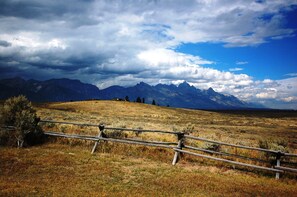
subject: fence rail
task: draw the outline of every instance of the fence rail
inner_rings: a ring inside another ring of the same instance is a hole
[[[281,154],[284,155],[286,154],[279,151],[272,150],[259,148],[246,146],[240,145],[231,144],[217,141],[207,139],[199,137],[192,136],[188,135],[185,135],[185,138],[193,139],[216,144],[224,145],[234,147],[245,149],[260,151],[265,152],[277,154]]]
[[[195,153],[188,151],[178,149],[174,148],[174,150],[179,152],[184,153],[190,154],[192,155],[201,157],[210,159],[214,160],[221,161],[237,165],[246,166],[246,167],[250,167],[258,169],[270,171],[275,172],[284,172],[283,170],[279,170],[277,169],[271,168],[260,166],[238,162],[234,161],[221,158],[214,157],[210,156],[197,153]]]
[[[154,130],[136,129],[126,128],[108,127],[103,127],[107,130],[113,130],[124,131],[141,132],[153,132],[157,133],[170,134],[175,135],[180,134],[183,132],[178,132],[158,130]],[[40,122],[47,123],[65,124],[80,126],[98,127],[102,124],[95,124],[83,123],[65,122],[60,121],[44,120],[40,120]]]
[[[260,148],[240,145],[217,141],[194,136],[188,135],[182,132],[174,132],[158,130],[133,129],[127,128],[106,127],[102,124],[95,124],[83,123],[67,122],[47,120],[42,120],[39,122],[45,123],[62,124],[66,124],[87,127],[95,127],[99,128],[99,132],[97,136],[93,136],[74,134],[69,134],[54,132],[44,132],[45,135],[51,136],[71,138],[78,139],[95,141],[92,151],[92,155],[96,150],[96,148],[101,141],[109,141],[113,142],[149,146],[158,147],[171,149],[175,152],[172,163],[174,165],[179,161],[180,157],[180,153],[187,154],[200,157],[223,162],[249,167],[261,170],[271,171],[276,173],[276,179],[279,179],[280,173],[289,172],[297,173],[297,169],[283,166],[280,166],[282,157],[297,157],[297,154],[287,153],[279,151]],[[271,167],[255,165],[231,160],[223,158],[220,158],[186,150],[183,150],[183,148],[206,153],[238,158],[257,162],[266,163],[271,163],[268,161],[256,158],[252,158],[245,156],[236,154],[217,151],[204,149],[202,148],[190,146],[185,144],[186,143],[185,139],[197,140],[210,143],[239,148],[243,149],[252,150],[268,153],[275,156],[275,161],[276,165]],[[141,133],[146,132],[166,134],[171,135],[175,135],[177,138],[177,142],[152,141],[148,141],[140,139],[130,138],[112,138],[108,137],[103,133],[107,130],[128,131],[132,132]]]
[[[293,172],[297,172],[297,169],[295,169],[287,167],[279,166],[275,166],[276,169],[284,170]]]
[[[189,150],[194,150],[207,153],[220,155],[227,156],[236,157],[242,159],[253,161],[265,163],[271,163],[268,161],[255,158],[252,158],[240,155],[230,153],[214,151],[196,147],[184,145],[184,148],[191,149]]]
[[[100,125],[98,124],[83,123],[67,122],[59,121],[45,120],[41,120],[39,121],[43,123],[47,123],[62,124],[66,124],[70,125],[83,126],[97,127]]]
[[[69,134],[54,132],[44,132],[45,135],[52,136],[63,137],[77,139],[87,140],[96,141],[100,140],[105,141],[118,142],[120,143],[135,144],[149,146],[161,147],[166,148],[175,148],[175,146],[166,145],[169,143],[163,142],[158,142],[144,141],[129,139],[122,140],[124,139],[111,138],[91,136],[81,135],[73,134]]]

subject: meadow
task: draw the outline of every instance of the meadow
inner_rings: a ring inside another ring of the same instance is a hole
[[[22,149],[10,147],[0,147],[1,160],[0,165],[0,196],[22,195],[43,196],[162,196],[283,196],[297,196],[297,177],[291,174],[285,175],[279,180],[274,180],[274,174],[248,169],[188,156],[184,156],[175,167],[171,165],[174,152],[170,150],[133,145],[118,144],[106,142],[100,144],[96,153],[91,156],[90,152],[94,143],[80,140],[54,138],[41,145]],[[192,135],[214,140],[255,147],[264,146],[273,149],[280,149],[292,153],[297,153],[297,112],[291,111],[235,111],[215,112],[154,106],[146,104],[114,101],[84,101],[80,102],[48,103],[35,105],[38,114],[42,120],[50,120],[97,124],[103,123],[107,126],[140,129],[153,129],[169,131],[183,131]],[[48,123],[42,125],[45,130],[52,131],[97,135],[98,129]],[[130,132],[123,134],[110,131],[106,134],[115,135],[119,137],[137,137],[145,139],[168,141],[176,141],[175,137],[164,135],[143,133],[138,136]],[[243,151],[242,154],[248,154],[256,157],[265,158],[265,154]],[[205,148],[210,145],[206,143],[197,144]],[[231,151],[241,152],[233,149]]]
[[[170,131],[183,131],[193,135],[210,139],[243,145],[252,146],[259,146],[259,141],[270,141],[274,145],[285,143],[285,147],[293,153],[297,153],[297,112],[293,111],[228,111],[216,112],[162,107],[145,104],[128,102],[108,101],[85,101],[81,102],[53,103],[38,106],[38,115],[44,120],[50,120],[63,121],[98,124],[102,123],[108,126],[115,127],[151,129]],[[62,126],[64,130],[73,130],[66,125]],[[96,129],[94,134],[99,133]]]

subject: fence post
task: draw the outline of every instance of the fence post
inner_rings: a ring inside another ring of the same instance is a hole
[[[178,149],[180,149],[181,150],[183,146],[184,133],[179,133],[177,134],[178,140],[177,150]],[[172,163],[172,165],[174,165],[178,162],[180,154],[180,152],[176,151],[175,152],[174,157]]]
[[[99,124],[98,129],[99,127],[99,130],[98,137],[102,137],[104,130],[105,127],[104,124]],[[94,153],[99,142],[99,138],[95,143],[92,150],[91,154],[93,154]]]
[[[276,154],[276,167],[280,167],[280,161],[282,154],[283,153],[279,152]],[[276,177],[274,178],[279,179],[280,177],[280,173],[278,172],[276,172]]]

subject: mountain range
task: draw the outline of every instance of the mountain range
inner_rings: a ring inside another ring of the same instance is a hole
[[[197,89],[186,82],[181,83],[178,86],[172,85],[159,84],[155,86],[152,86],[142,82],[132,87],[112,86],[101,90],[96,86],[89,84],[83,83],[78,80],[66,79],[53,79],[44,81],[30,80],[25,80],[21,78],[0,79],[0,98],[1,100],[21,94],[26,96],[28,99],[34,102],[47,102],[70,101],[97,99],[104,100],[119,99],[123,99],[128,97],[130,101],[135,101],[139,98],[144,99],[145,103],[151,104],[154,100],[159,106],[168,106],[181,108],[202,109],[209,109],[213,110],[220,109],[232,109],[263,108],[262,106],[255,104],[244,102],[231,95],[227,95],[216,92],[211,88],[204,90]]]

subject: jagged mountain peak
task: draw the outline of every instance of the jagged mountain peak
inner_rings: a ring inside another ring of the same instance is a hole
[[[138,87],[152,87],[150,85],[144,82],[141,82],[136,85]]]
[[[178,91],[183,94],[190,96],[190,95],[193,96],[199,94],[200,94],[201,90],[196,88],[197,87],[192,86],[188,83],[186,81],[182,83],[177,86]]]
[[[157,88],[177,88],[177,86],[173,84],[162,84],[160,83],[154,86]]]
[[[27,81],[20,78],[14,78],[12,79],[0,80],[0,99],[5,99],[12,96],[23,94],[28,97],[32,101],[44,102],[47,101],[66,101],[75,100],[98,99],[106,99],[108,100],[116,98],[123,99],[128,96],[130,101],[135,101],[139,97],[145,99],[146,103],[151,103],[154,99],[160,106],[165,106],[169,105],[172,107],[186,108],[201,109],[228,109],[249,108],[249,104],[241,101],[237,98],[233,96],[228,96],[216,92],[211,88],[202,91],[196,88],[185,81],[177,86],[172,84],[171,85],[161,84],[154,86],[141,82],[132,87],[112,86],[106,89],[100,90],[94,85],[83,83],[78,80],[66,79],[68,78],[60,79],[53,79],[45,81],[29,80]]]
[[[207,89],[207,92],[212,93],[214,93],[215,92],[213,88],[211,87]]]
[[[183,82],[178,85],[179,88],[183,88],[188,87],[186,88],[191,87],[193,87],[186,81]]]

